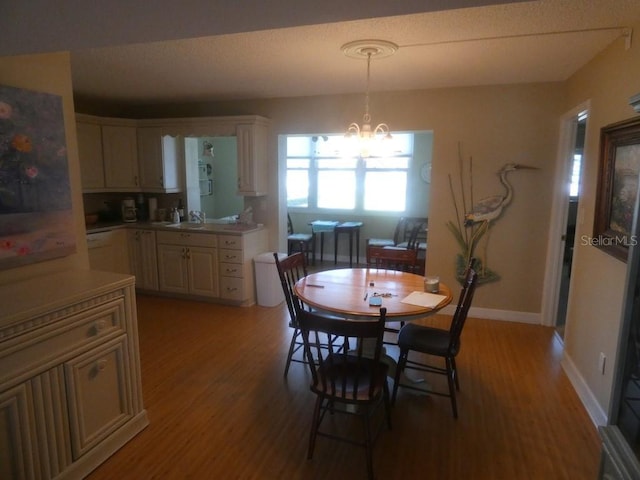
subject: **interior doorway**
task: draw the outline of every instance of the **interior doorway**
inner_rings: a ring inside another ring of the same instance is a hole
[[[580,194],[580,178],[584,149],[587,118],[588,117],[586,110],[579,113],[575,118],[573,124],[574,132],[572,136],[574,138],[572,151],[567,160],[568,165],[564,183],[569,189],[568,202],[565,203],[566,224],[562,238],[564,246],[562,253],[560,276],[560,285],[558,297],[558,303],[555,318],[556,333],[563,339],[566,321],[574,246]]]

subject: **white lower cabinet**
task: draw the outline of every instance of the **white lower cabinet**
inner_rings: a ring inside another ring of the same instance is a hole
[[[169,232],[162,231],[157,233],[157,240],[159,283],[159,291],[215,298],[219,296],[217,246],[216,235],[203,233]]]
[[[127,442],[149,423],[143,407],[138,347],[137,326],[133,277],[106,272],[82,270],[49,275],[0,287],[0,303],[4,306],[0,318],[0,478],[9,480],[20,479],[74,479],[83,478]]]
[[[155,291],[159,289],[156,244],[156,232],[153,230],[139,229],[131,229],[127,231],[128,237],[128,242],[130,266],[130,270],[136,279],[136,289]]]

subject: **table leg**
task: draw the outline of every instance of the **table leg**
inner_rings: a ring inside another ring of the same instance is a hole
[[[349,260],[350,268],[352,267],[352,263],[353,243],[353,230],[351,229],[348,231],[349,235]]]
[[[336,229],[334,231],[334,265],[337,264],[337,259],[338,243],[339,231],[340,230]]]
[[[359,265],[359,248],[360,234],[360,230],[361,229],[357,228],[355,234],[356,232],[356,265]]]
[[[321,242],[320,249],[320,261],[323,262],[323,258],[324,240],[324,232],[321,232],[320,235],[320,244]]]

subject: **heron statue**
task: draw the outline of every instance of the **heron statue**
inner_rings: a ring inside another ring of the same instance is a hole
[[[507,163],[498,172],[499,178],[506,191],[504,195],[497,195],[486,197],[473,205],[471,211],[465,214],[465,226],[471,226],[478,223],[486,222],[488,223],[498,218],[506,207],[511,203],[513,196],[513,188],[507,180],[507,175],[511,172],[523,169],[530,169],[534,170],[539,168],[513,163]]]

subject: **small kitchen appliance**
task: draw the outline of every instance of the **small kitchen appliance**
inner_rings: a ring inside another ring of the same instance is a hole
[[[122,202],[122,220],[125,222],[136,222],[137,220],[135,200],[132,198],[125,198]]]

